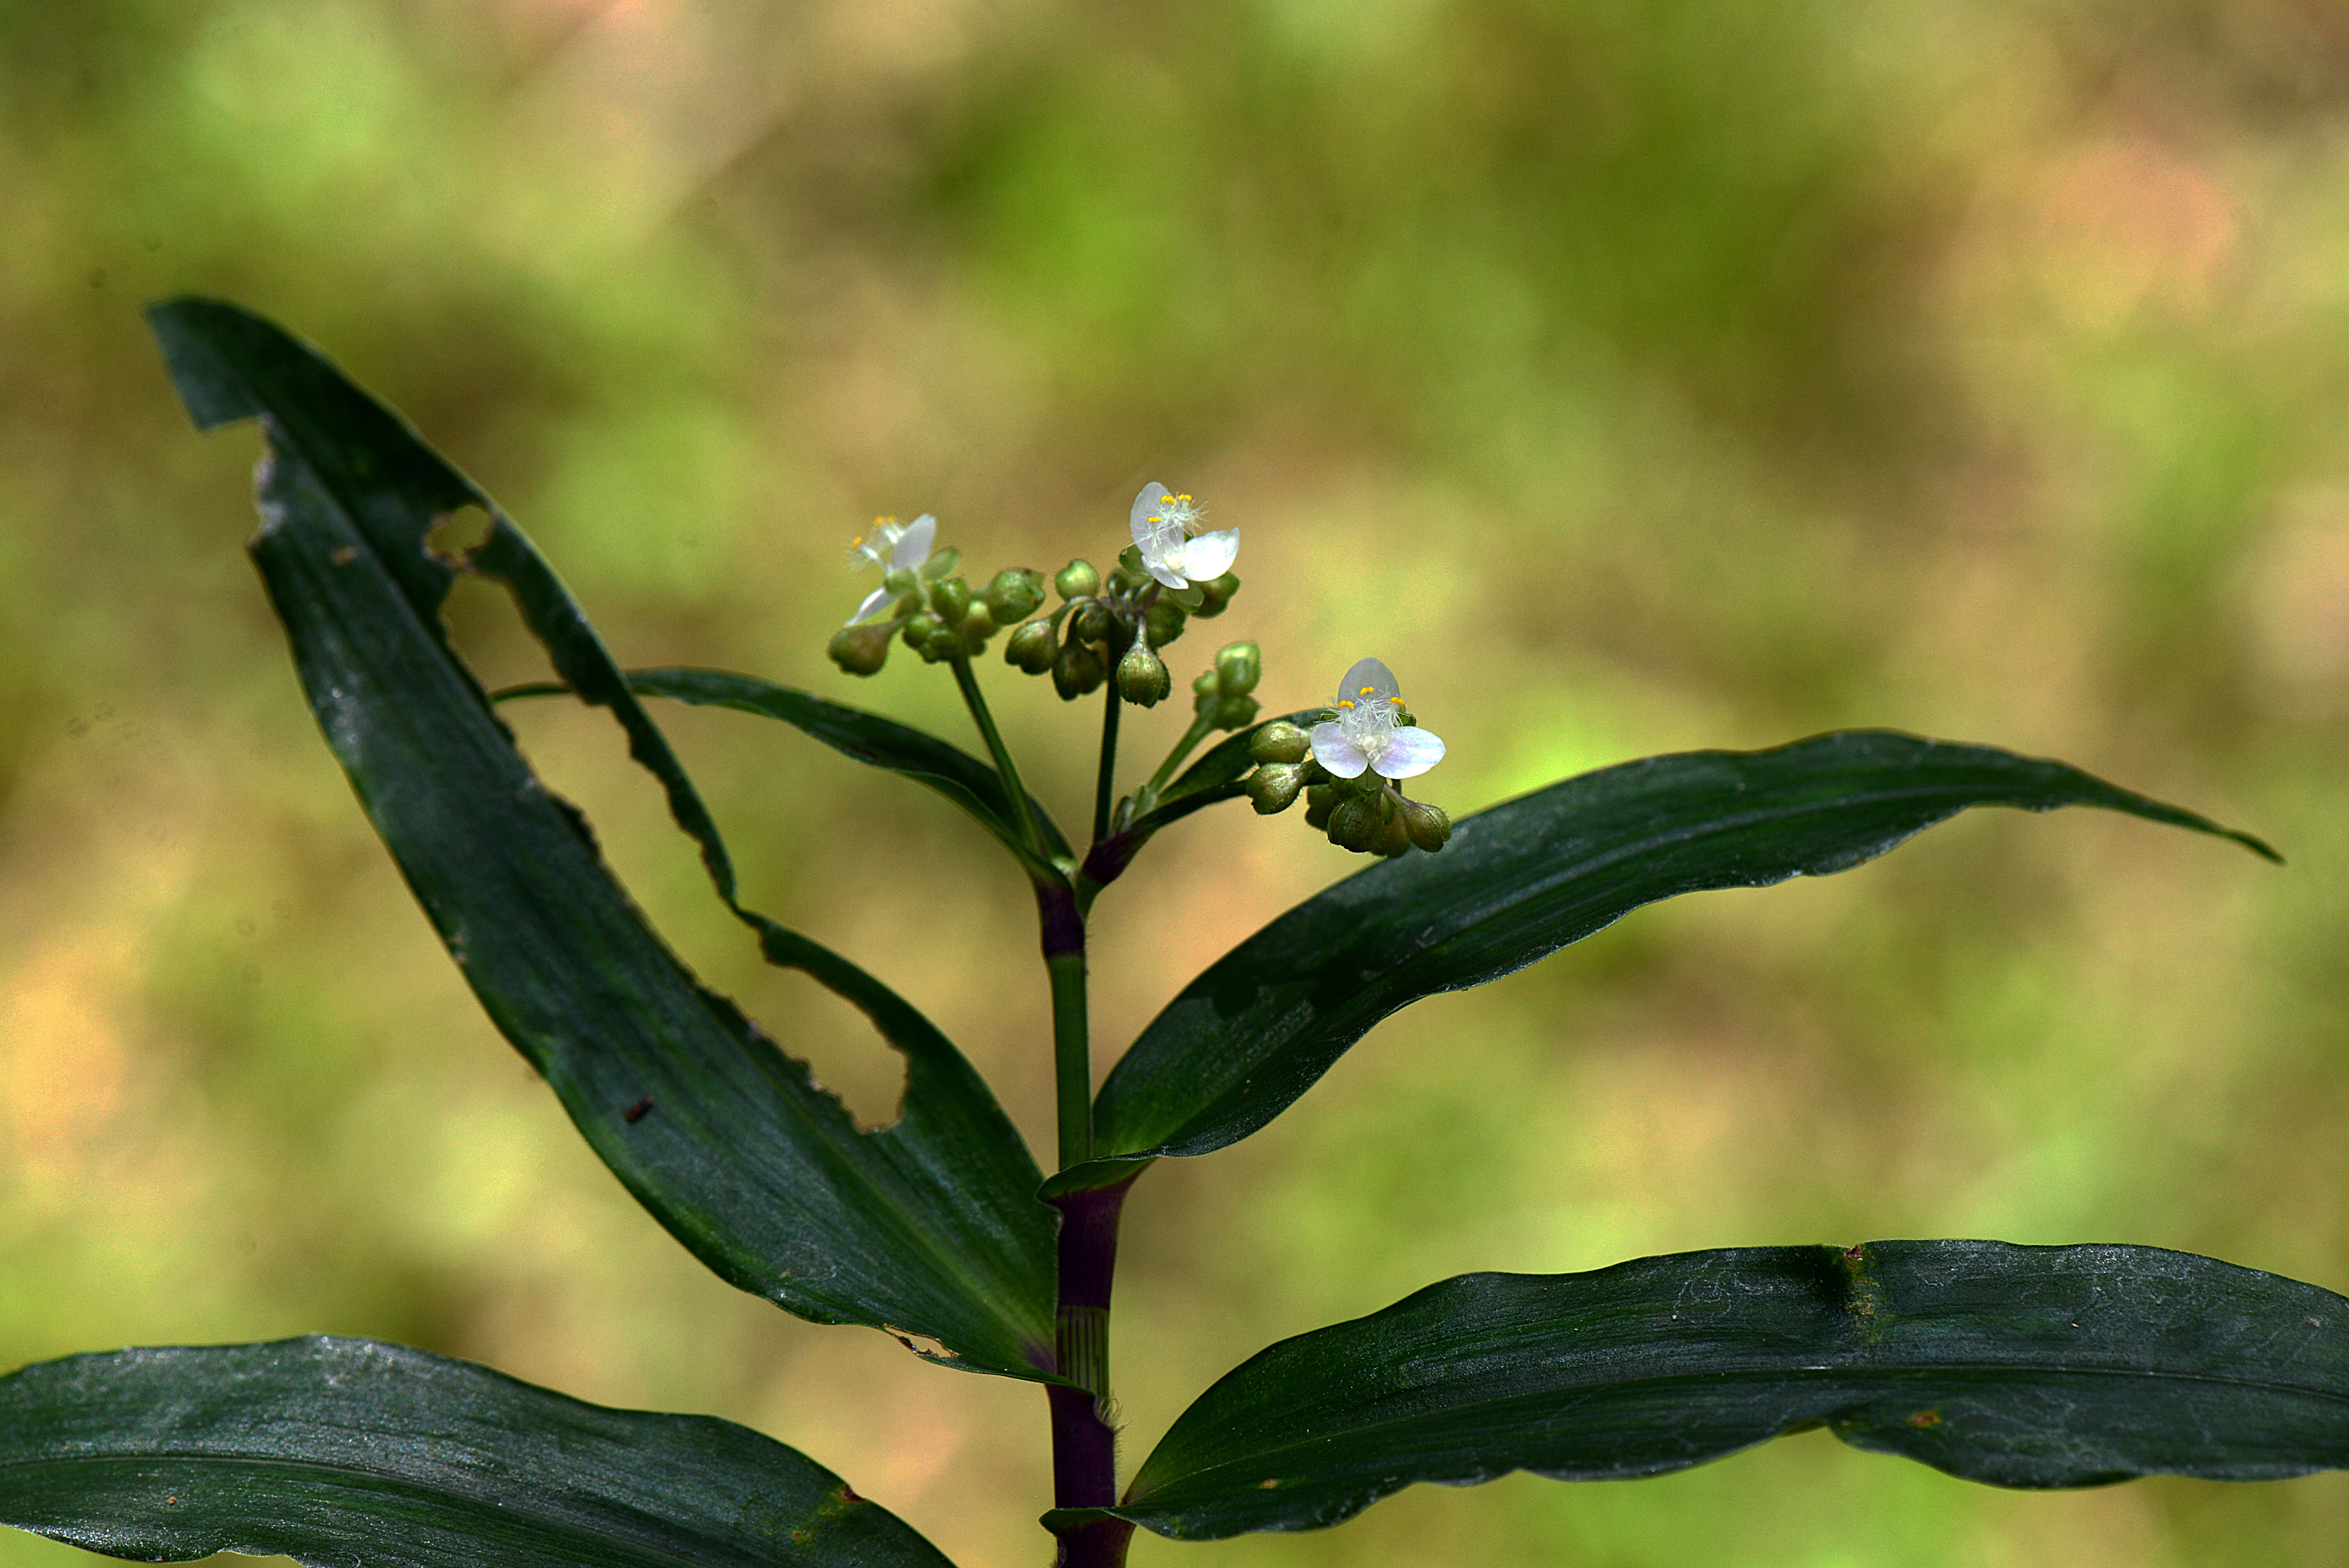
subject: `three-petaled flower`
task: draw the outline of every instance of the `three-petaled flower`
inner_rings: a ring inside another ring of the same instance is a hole
[[[878,519],[872,528],[851,541],[848,548],[853,569],[877,565],[893,579],[897,573],[917,573],[931,554],[936,526],[935,516],[925,513],[910,524],[900,524],[894,519]],[[887,581],[867,596],[844,624],[854,625],[885,608],[906,590],[903,579],[894,587]]]
[[[1190,495],[1170,493],[1164,485],[1154,481],[1142,490],[1133,505],[1129,521],[1133,541],[1150,574],[1164,586],[1181,592],[1195,582],[1214,580],[1228,572],[1237,555],[1239,533],[1236,529],[1189,536],[1189,530],[1201,521],[1202,511]]]
[[[1377,658],[1363,658],[1350,667],[1341,684],[1334,707],[1335,717],[1314,727],[1309,735],[1314,758],[1329,773],[1342,779],[1358,779],[1367,769],[1390,780],[1413,778],[1431,769],[1445,756],[1445,743],[1427,729],[1396,723],[1401,712],[1399,686],[1391,670]]]

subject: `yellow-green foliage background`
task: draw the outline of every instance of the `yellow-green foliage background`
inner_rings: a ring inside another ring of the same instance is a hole
[[[321,746],[244,561],[251,429],[197,438],[171,397],[136,307],[183,289],[233,296],[316,340],[474,475],[546,546],[625,661],[739,666],[965,734],[944,676],[905,658],[859,687],[820,653],[856,595],[839,543],[873,513],[935,511],[977,569],[1113,556],[1138,484],[1176,482],[1244,535],[1237,605],[1173,650],[1185,681],[1225,635],[1260,639],[1276,709],[1319,700],[1350,659],[1376,652],[1453,749],[1426,792],[1458,813],[1611,759],[1881,724],[2059,756],[2271,837],[2292,866],[2129,820],[1977,812],[1851,875],[1659,907],[1486,992],[1426,1003],[1376,1031],[1288,1116],[1239,1148],[1153,1171],[1131,1205],[1117,1336],[1130,1467],[1195,1390],[1258,1346],[1468,1270],[1570,1271],[1677,1248],[1908,1235],[2158,1243],[2348,1288],[2349,905],[2349,23],[2317,0],[11,0],[0,5],[0,1366],[124,1343],[371,1334],[470,1357],[601,1402],[722,1412],[804,1448],[973,1567],[1041,1560],[1045,1412],[1034,1388],[927,1368],[876,1333],[808,1326],[715,1282],[632,1206],[469,1000]],[[2164,1481],[2046,1497],[1982,1490],[1809,1435],[1660,1481],[1415,1490],[1336,1532],[1135,1549],[1139,1564],[2192,1564],[2349,1559],[2349,1480],[2235,1488]],[[750,718],[689,713],[672,725],[728,826],[755,902],[882,972],[966,1044],[1039,1146],[1050,1142],[1043,999],[1018,877],[945,806]],[[862,1106],[887,1108],[894,1065],[834,1003],[758,967],[604,718],[543,706],[517,720],[533,759],[601,822],[613,860],[683,951]],[[1168,832],[1101,912],[1098,1037],[1113,1051],[1199,965],[1351,863],[1300,825],[1227,808]],[[1079,819],[1093,719],[994,664],[988,672],[1040,789]],[[469,587],[453,619],[492,681],[543,668],[493,594]],[[0,1563],[56,1565],[78,1554],[9,1534]]]

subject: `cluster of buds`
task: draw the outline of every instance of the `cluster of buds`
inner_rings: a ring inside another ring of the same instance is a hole
[[[1395,856],[1413,846],[1430,853],[1441,849],[1451,834],[1450,820],[1440,808],[1404,797],[1398,781],[1423,773],[1442,759],[1445,748],[1440,738],[1416,725],[1401,702],[1395,677],[1381,661],[1366,657],[1350,669],[1327,718],[1309,731],[1282,720],[1265,725],[1250,738],[1250,753],[1259,765],[1246,781],[1248,794],[1258,814],[1277,814],[1306,796],[1306,821],[1347,851]]]
[[[1006,645],[1006,662],[1031,675],[1050,674],[1061,698],[1073,701],[1114,678],[1120,698],[1137,707],[1151,707],[1172,694],[1173,679],[1159,651],[1181,635],[1191,617],[1211,618],[1224,611],[1240,584],[1228,570],[1237,550],[1237,530],[1190,535],[1201,514],[1193,500],[1154,482],[1142,490],[1129,519],[1134,542],[1105,577],[1085,560],[1071,561],[1052,581],[1063,603],[1050,617],[1021,626]],[[1247,699],[1247,717],[1216,727],[1239,727],[1254,717],[1255,704],[1247,698],[1257,669],[1254,645],[1238,645],[1219,655],[1216,669],[1195,683],[1204,716],[1210,702],[1227,707]],[[1246,684],[1237,686],[1239,663],[1225,673],[1239,648],[1247,650]]]
[[[1024,568],[1006,568],[978,591],[955,573],[960,556],[956,549],[934,550],[936,518],[926,513],[906,526],[884,518],[849,545],[853,565],[882,567],[885,579],[831,640],[827,654],[845,673],[868,676],[884,667],[892,640],[899,637],[928,664],[981,654],[997,630],[1024,619],[1040,606],[1044,594],[1040,574]]]

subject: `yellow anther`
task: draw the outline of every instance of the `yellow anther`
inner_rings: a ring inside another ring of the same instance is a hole
[[[1340,698],[1337,706],[1341,709],[1351,710],[1355,705],[1350,699]]]
[[[1364,686],[1359,689],[1358,695],[1367,697],[1375,694],[1375,687],[1371,686]]]

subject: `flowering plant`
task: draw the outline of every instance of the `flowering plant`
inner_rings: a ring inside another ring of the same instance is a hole
[[[830,643],[843,672],[872,674],[899,644],[951,672],[985,754],[815,694],[721,670],[620,670],[546,561],[488,498],[314,350],[235,306],[190,298],[150,313],[177,386],[201,427],[257,417],[266,438],[254,557],[322,730],[429,918],[495,1024],[542,1074],[596,1153],[656,1219],[725,1280],[815,1322],[878,1327],[936,1364],[1044,1388],[1056,1491],[1041,1518],[1064,1565],[1121,1563],[1136,1527],[1183,1541],[1333,1525],[1414,1480],[1467,1484],[1518,1469],[1584,1480],[1660,1474],[1806,1427],[1996,1486],[2073,1487],[2159,1472],[2248,1480],[2349,1464],[2349,1301],[2316,1287],[2189,1254],[2125,1245],[2037,1247],[1936,1240],[1692,1252],[1569,1275],[1469,1274],[1263,1350],[1205,1391],[1120,1486],[1110,1393],[1111,1295],[1123,1200],[1157,1159],[1201,1157],[1266,1126],[1381,1018],[1417,999],[1513,973],[1658,898],[1847,870],[1970,806],[2094,806],[2270,850],[2257,840],[2054,762],[1878,730],[1827,734],[1764,751],[1653,757],[1568,779],[1461,820],[1402,793],[1445,754],[1378,659],[1356,663],[1328,706],[1261,719],[1257,645],[1225,645],[1193,683],[1193,722],[1146,779],[1120,790],[1120,715],[1172,695],[1164,649],[1234,602],[1239,531],[1201,532],[1192,499],[1147,486],[1112,570],[1074,559],[1052,576],[1015,565],[973,587],[930,519],[881,524],[853,549],[885,577]],[[0,1377],[0,1520],[104,1553],[151,1562],[235,1549],[326,1564],[940,1564],[934,1547],[815,1460],[727,1421],[594,1408],[467,1363],[365,1340],[313,1339],[69,1357]],[[719,829],[645,706],[647,697],[746,708],[951,799],[1011,854],[1032,885],[1052,1022],[1059,1148],[1048,1177],[956,1045],[875,975],[743,903]],[[498,699],[561,695],[609,711],[699,850],[717,896],[771,963],[801,970],[860,1008],[908,1067],[897,1120],[869,1130],[664,945],[606,869],[581,818],[540,785],[494,711]],[[1092,1092],[1086,933],[1092,908],[1167,822],[1244,796],[1268,816],[1306,797],[1308,823],[1376,862],[1273,921],[1185,985]],[[1005,661],[1072,701],[1101,693],[1098,782],[1081,849],[1027,790],[981,687],[979,658],[999,634]],[[440,612],[459,572],[502,583],[548,654],[556,680],[489,695],[447,643]],[[478,504],[492,518],[486,538],[458,558],[427,547],[443,516]]]

